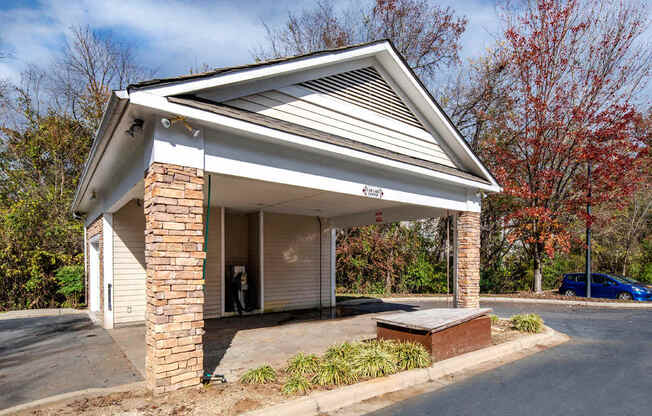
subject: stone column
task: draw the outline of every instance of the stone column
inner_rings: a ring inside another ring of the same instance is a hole
[[[457,254],[456,258],[457,282],[457,286],[456,307],[467,308],[475,308],[479,307],[480,256],[480,213],[470,212],[459,212],[457,218],[457,239],[456,244]]]
[[[204,235],[203,226],[203,170],[168,164],[153,163],[145,175],[144,209],[146,222],[145,229],[145,251],[147,276],[146,287],[147,306],[146,313],[146,375],[148,387],[156,394],[198,385],[203,371],[203,305],[204,301],[202,267],[205,254],[203,250]]]

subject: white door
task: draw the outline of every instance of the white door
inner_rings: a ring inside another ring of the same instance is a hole
[[[100,302],[99,269],[100,265],[99,258],[99,241],[90,241],[89,260],[89,306],[90,310],[96,312],[100,310]]]

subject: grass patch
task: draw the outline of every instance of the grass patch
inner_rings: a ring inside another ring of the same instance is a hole
[[[427,367],[431,365],[431,356],[424,346],[418,343],[412,342],[400,342],[395,345],[394,350],[397,360],[397,367],[399,371]]]
[[[307,394],[311,389],[311,384],[305,376],[301,375],[292,375],[282,387],[282,393],[287,395],[302,394]]]
[[[535,314],[519,314],[511,317],[510,320],[513,327],[517,330],[522,332],[535,333],[540,333],[543,329],[543,325],[544,321],[539,315]]]
[[[494,325],[498,323],[499,319],[498,315],[492,314],[488,315],[490,316],[491,324]]]
[[[320,362],[319,358],[314,354],[306,354],[302,352],[299,352],[288,360],[288,364],[285,371],[291,375],[298,376],[309,376],[314,374],[318,370]]]
[[[357,376],[354,372],[351,364],[347,361],[341,358],[335,358],[323,361],[322,361],[317,372],[313,377],[312,382],[321,386],[351,384],[357,381]]]
[[[247,372],[243,374],[240,380],[242,384],[264,384],[275,381],[277,377],[276,371],[269,365],[264,365],[257,368],[248,370]]]

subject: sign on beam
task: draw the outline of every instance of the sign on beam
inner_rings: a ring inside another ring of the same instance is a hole
[[[382,188],[365,185],[362,191],[364,195],[371,198],[375,198],[380,199],[382,198],[384,194]]]

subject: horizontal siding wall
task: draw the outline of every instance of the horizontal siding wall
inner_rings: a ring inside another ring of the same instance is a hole
[[[431,134],[419,127],[386,116],[324,92],[315,91],[300,85],[295,85],[249,95],[225,102],[228,105],[304,126],[317,130],[406,155],[452,167],[457,167]]]
[[[205,283],[204,314],[205,318],[215,318],[221,316],[221,282],[222,278],[221,255],[221,212],[222,208],[216,207],[211,207],[210,217],[204,216],[209,219],[208,223],[206,268]]]
[[[131,201],[113,215],[113,263],[113,283],[114,287],[113,291],[114,325],[145,321],[146,296],[145,291],[146,278],[145,255],[145,219],[143,207],[137,205],[136,201]]]
[[[319,263],[320,259],[319,250],[320,227],[317,217],[268,213],[264,213],[264,243],[264,311],[271,311],[310,308],[319,306]]]

